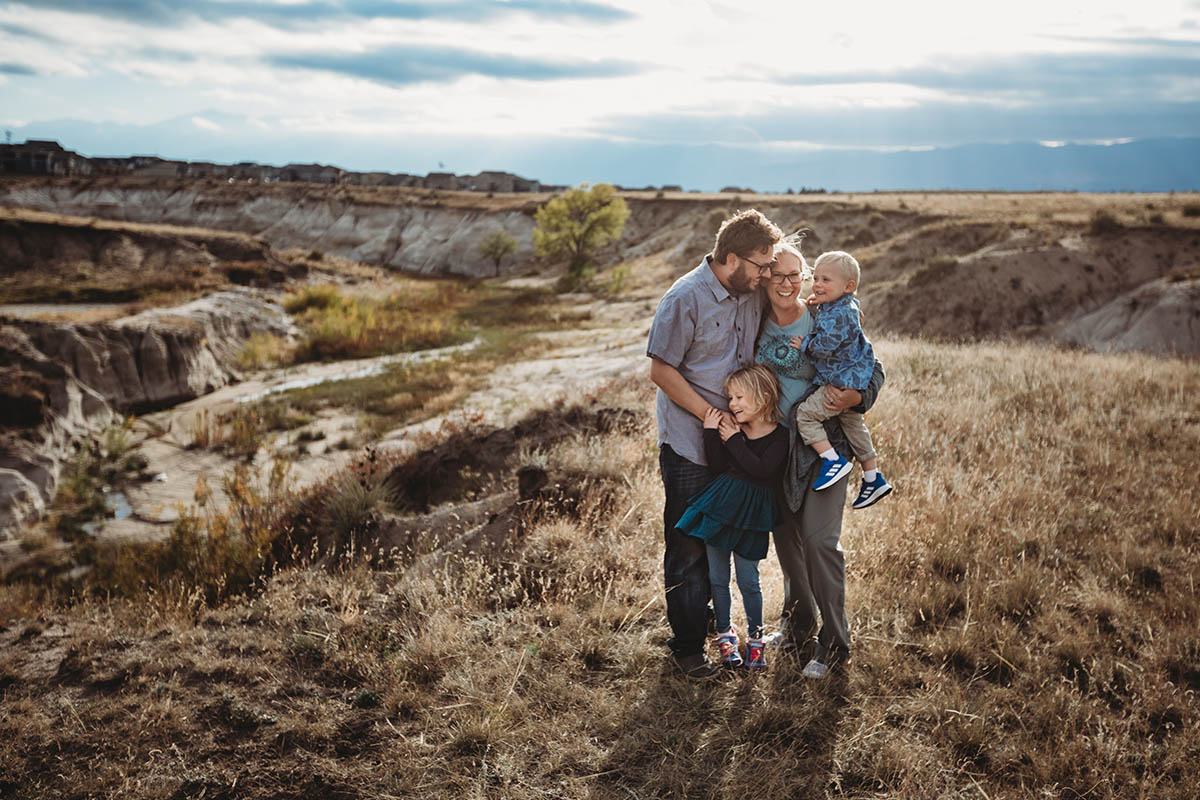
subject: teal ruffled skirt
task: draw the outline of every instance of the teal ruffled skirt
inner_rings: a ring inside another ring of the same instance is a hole
[[[773,490],[723,473],[716,478],[689,500],[689,506],[675,526],[683,532],[701,539],[719,549],[735,553],[750,560],[762,560],[767,554],[770,531],[777,527],[778,513]]]

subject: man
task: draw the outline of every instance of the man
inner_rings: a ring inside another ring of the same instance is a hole
[[[718,677],[719,671],[704,652],[707,629],[707,604],[710,594],[705,543],[674,528],[687,506],[687,501],[714,477],[708,470],[703,448],[702,421],[709,407],[728,412],[722,385],[725,378],[737,369],[752,364],[763,303],[756,290],[770,271],[776,243],[782,238],[781,230],[755,209],[725,219],[718,232],[713,252],[669,289],[660,302],[650,329],[647,354],[651,359],[650,378],[658,388],[656,404],[661,473],[665,492],[664,521],[665,548],[664,562],[667,614],[673,635],[669,642],[676,665],[690,678],[702,680]]]

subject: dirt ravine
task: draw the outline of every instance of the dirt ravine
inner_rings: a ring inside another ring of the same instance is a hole
[[[110,322],[83,325],[0,317],[0,539],[14,536],[24,521],[39,517],[52,499],[62,471],[74,447],[121,416],[172,406],[209,393],[241,377],[234,364],[242,344],[253,332],[289,336],[293,329],[280,308],[249,292],[220,292],[175,308],[150,310]]]
[[[135,426],[135,442],[158,480],[132,485],[125,493],[130,515],[106,522],[101,535],[115,537],[153,537],[165,535],[181,509],[191,505],[201,476],[221,500],[220,477],[245,459],[218,451],[189,447],[197,419],[205,413],[215,417],[238,403],[258,399],[271,390],[308,381],[335,381],[393,364],[443,359],[461,347],[346,362],[308,365],[250,376],[245,380],[164,411],[139,418]],[[504,427],[533,411],[586,396],[611,381],[637,372],[644,364],[645,325],[636,320],[630,324],[554,335],[555,347],[537,359],[506,364],[489,375],[455,409],[387,433],[372,445],[380,452],[408,455],[436,444],[455,431]],[[250,463],[264,474],[277,454],[286,451],[295,488],[303,488],[338,473],[363,454],[361,448],[340,450],[335,443],[358,433],[359,416],[350,411],[327,411],[307,425],[264,440]],[[309,439],[302,454],[296,452],[295,443]]]

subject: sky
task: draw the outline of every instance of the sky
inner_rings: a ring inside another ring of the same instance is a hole
[[[1200,136],[1200,0],[930,2],[684,2],[680,0],[50,0],[0,2],[0,124],[14,139],[53,138],[86,155],[152,154],[189,160],[330,163],[349,169],[405,172],[505,170],[547,182],[697,185],[763,173],[764,166],[835,154],[906,152],[980,143],[1111,144],[1144,139]]]

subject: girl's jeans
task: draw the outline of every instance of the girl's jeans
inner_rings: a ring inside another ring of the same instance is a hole
[[[761,638],[763,625],[763,602],[759,579],[758,562],[706,544],[711,589],[717,632],[722,633],[731,628],[730,555],[732,555],[735,567],[737,584],[743,600],[747,622],[747,630],[749,638]]]

